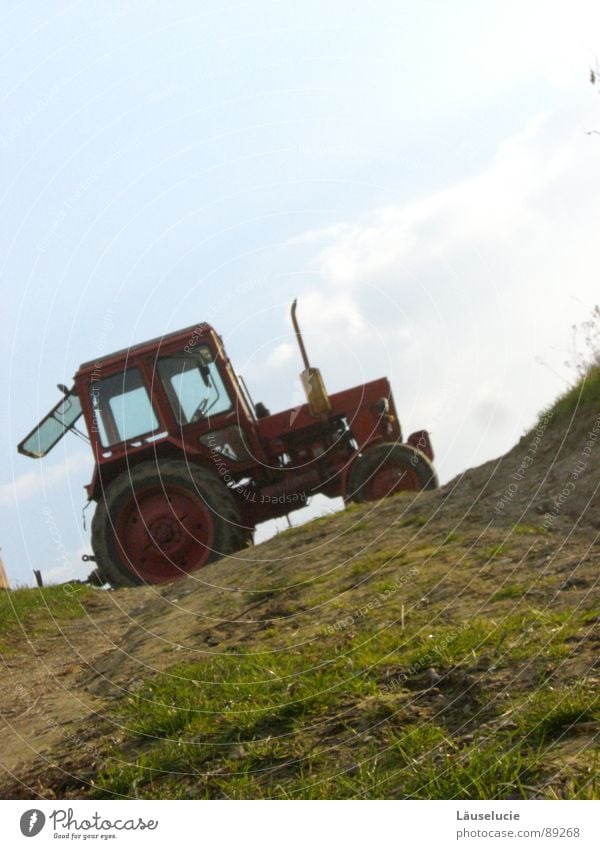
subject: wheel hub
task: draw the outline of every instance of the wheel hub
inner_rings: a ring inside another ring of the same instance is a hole
[[[149,537],[157,544],[164,548],[172,543],[176,542],[178,538],[181,538],[180,527],[174,522],[172,518],[161,518],[153,521],[149,529]]]

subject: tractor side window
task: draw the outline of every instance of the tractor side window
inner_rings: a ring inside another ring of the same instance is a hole
[[[158,362],[158,370],[165,390],[178,422],[183,425],[221,414],[231,409],[232,403],[213,358],[211,350],[206,346],[200,346],[197,352],[160,358]]]
[[[91,396],[95,422],[103,446],[109,446],[119,442],[128,441],[156,430],[159,425],[140,371],[135,367],[111,376],[99,381],[91,381]]]

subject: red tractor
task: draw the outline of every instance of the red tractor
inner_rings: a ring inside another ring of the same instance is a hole
[[[301,377],[307,401],[299,407],[271,415],[262,403],[253,404],[242,378],[236,376],[220,337],[209,324],[199,324],[83,364],[77,371],[72,389],[58,386],[65,396],[18,446],[20,453],[37,458],[45,456],[83,415],[96,463],[92,481],[86,487],[88,499],[96,502],[91,541],[96,563],[95,580],[117,587],[166,582],[195,571],[211,561],[251,544],[256,525],[306,506],[307,499],[318,493],[352,502],[376,501],[399,491],[436,488],[437,482],[428,432],[418,430],[404,443],[389,383],[386,377],[328,396],[318,369],[310,367],[297,320],[294,300],[291,316],[305,367]]]

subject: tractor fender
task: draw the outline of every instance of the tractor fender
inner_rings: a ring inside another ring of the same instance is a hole
[[[414,432],[407,438],[406,443],[422,452],[430,461],[434,461],[434,452],[428,430],[419,430]]]
[[[376,445],[387,442],[383,437],[379,436],[367,442],[356,451],[350,458],[346,464],[341,474],[341,493],[346,503],[347,482],[352,469],[357,459],[366,451]],[[428,431],[424,430],[420,430],[411,434],[403,444],[409,445],[421,452],[432,462],[434,458],[434,453]]]

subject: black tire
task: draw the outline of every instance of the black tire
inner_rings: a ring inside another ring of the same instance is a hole
[[[415,491],[436,489],[439,485],[435,469],[425,454],[408,444],[392,443],[380,443],[369,448],[354,461],[347,478],[345,502],[363,503],[376,500],[401,491]]]
[[[115,588],[167,582],[195,571],[210,562],[244,547],[249,530],[241,526],[239,511],[232,495],[221,481],[205,469],[177,460],[157,460],[143,462],[118,476],[107,488],[96,508],[91,527],[91,541],[100,578]],[[179,516],[177,512],[183,505],[187,510],[186,516]],[[143,545],[137,544],[136,539],[148,541]]]

